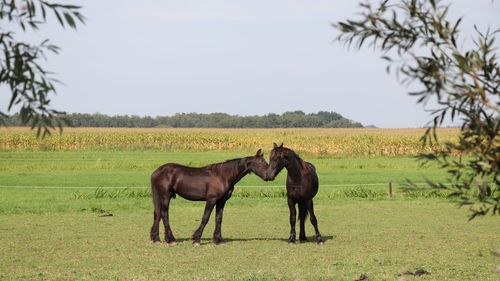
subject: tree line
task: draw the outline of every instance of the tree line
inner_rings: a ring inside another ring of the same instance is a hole
[[[98,113],[92,114],[73,113],[61,116],[70,126],[79,127],[140,127],[144,128],[159,127],[186,128],[202,128],[206,127],[215,128],[305,128],[309,127],[320,128],[362,128],[363,124],[348,119],[335,112],[320,111],[316,113],[307,114],[302,111],[291,111],[281,114],[270,113],[262,116],[247,116],[231,115],[224,113],[212,113],[208,114],[194,113],[178,113],[172,116],[143,117],[132,115],[120,115],[110,116]],[[11,126],[24,126],[20,114],[14,114],[5,120],[6,125]]]

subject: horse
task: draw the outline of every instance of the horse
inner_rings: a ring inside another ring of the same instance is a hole
[[[165,241],[169,244],[175,244],[175,238],[169,224],[169,207],[170,199],[174,198],[178,195],[188,200],[195,201],[206,201],[205,209],[199,226],[192,236],[193,244],[198,246],[205,226],[209,220],[213,208],[216,207],[216,225],[212,240],[214,244],[219,244],[224,242],[221,233],[221,226],[224,207],[227,200],[231,197],[235,184],[241,180],[244,176],[252,172],[264,179],[268,165],[263,156],[260,148],[254,156],[234,159],[220,163],[212,164],[202,167],[189,167],[174,163],[168,163],[161,166],[154,171],[151,176],[151,183],[152,197],[154,208],[154,221],[151,228],[150,237],[153,242],[160,242],[159,233],[159,226],[160,220],[163,220],[165,231]]]
[[[270,159],[268,169],[265,180],[273,180],[283,168],[287,168],[287,178],[286,183],[288,204],[290,212],[290,224],[291,228],[288,243],[295,243],[296,237],[295,227],[296,221],[296,209],[295,205],[298,204],[300,225],[300,229],[299,238],[301,242],[307,241],[305,230],[305,220],[309,212],[311,222],[315,230],[316,238],[316,242],[321,245],[324,243],[319,231],[316,217],[314,213],[313,200],[318,191],[319,181],[314,165],[301,159],[295,152],[288,148],[283,147],[283,143],[279,146],[273,142],[273,148],[270,154]]]

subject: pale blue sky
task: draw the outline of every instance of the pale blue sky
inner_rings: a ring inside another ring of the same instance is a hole
[[[251,1],[207,0],[199,1],[131,1],[117,0],[95,1],[65,1],[67,3],[78,3],[84,6],[83,13],[88,19],[87,24],[79,27],[78,31],[62,30],[53,21],[36,34],[27,35],[34,40],[50,37],[54,43],[62,47],[61,55],[50,56],[47,65],[65,85],[58,87],[59,95],[53,98],[53,106],[68,112],[141,115],[170,115],[180,112],[222,112],[241,115],[259,115],[296,110],[307,112],[334,111],[365,125],[373,124],[380,127],[421,127],[430,119],[422,107],[406,94],[407,89],[398,84],[394,75],[386,75],[384,62],[371,50],[349,50],[333,41],[338,32],[329,24],[354,16],[358,1],[265,0]],[[489,25],[498,26],[500,15],[500,4],[488,0],[454,0],[452,15],[464,15],[463,29],[469,31],[474,22],[483,29]]]

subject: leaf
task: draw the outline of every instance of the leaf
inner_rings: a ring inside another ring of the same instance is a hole
[[[452,43],[455,48],[457,47],[456,42],[458,30],[458,28],[463,18],[464,17],[460,17],[456,22],[451,32],[451,39]]]
[[[55,8],[53,11],[59,22],[62,27],[64,28],[65,26],[64,22],[61,16],[57,10]]]
[[[42,13],[42,17],[45,22],[46,20],[46,10],[44,5],[43,2],[40,2],[40,9]]]
[[[70,14],[68,13],[64,13],[64,16],[68,25],[74,29],[76,29],[76,24],[74,20]]]
[[[461,70],[462,69],[464,72],[467,68],[467,62],[466,58],[461,55],[457,53],[453,53],[452,55],[455,59],[455,60]]]
[[[436,8],[436,4],[435,0],[430,0],[430,2],[433,8],[435,9]]]

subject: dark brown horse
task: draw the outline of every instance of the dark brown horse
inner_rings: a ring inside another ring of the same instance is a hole
[[[169,224],[169,207],[170,199],[175,197],[177,194],[186,199],[194,201],[206,201],[205,211],[202,217],[200,225],[192,236],[193,244],[199,245],[203,230],[208,221],[214,206],[216,207],[216,225],[213,237],[213,243],[218,244],[223,242],[221,234],[221,226],[223,214],[223,210],[226,202],[231,196],[235,184],[239,181],[246,175],[252,172],[264,179],[268,165],[259,149],[255,156],[248,157],[230,160],[222,163],[213,164],[203,167],[195,168],[173,163],[164,164],[154,171],[151,176],[152,195],[154,208],[154,220],[150,235],[152,242],[159,242],[159,223],[162,218],[165,230],[165,241],[170,244],[176,241]]]
[[[286,183],[288,203],[290,211],[290,223],[291,229],[288,243],[295,243],[296,237],[295,227],[296,219],[296,210],[295,205],[298,204],[299,210],[300,230],[299,237],[300,241],[307,241],[305,230],[305,220],[309,212],[311,222],[315,230],[316,236],[316,240],[318,244],[323,244],[324,242],[318,229],[316,217],[314,213],[313,200],[318,191],[319,180],[314,166],[310,163],[304,161],[292,150],[283,146],[283,143],[279,146],[274,143],[270,156],[269,168],[265,180],[273,180],[284,167],[288,171]]]

